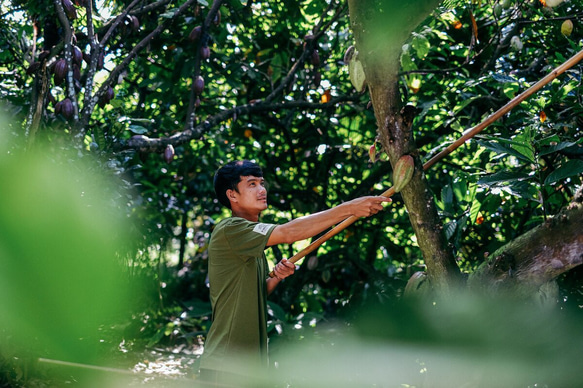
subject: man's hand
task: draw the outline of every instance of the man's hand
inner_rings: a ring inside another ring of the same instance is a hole
[[[350,206],[351,212],[355,217],[368,217],[372,215],[376,214],[383,209],[383,202],[391,202],[390,198],[382,196],[364,196],[366,197],[361,197],[351,200],[346,204]]]
[[[274,274],[277,279],[281,280],[295,273],[295,264],[291,262],[284,258],[280,262],[276,264],[273,270]]]

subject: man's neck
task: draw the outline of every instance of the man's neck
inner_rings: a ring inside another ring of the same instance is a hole
[[[243,211],[239,209],[237,210],[232,210],[232,216],[237,217],[243,218],[249,221],[254,222],[258,222],[259,214],[261,213],[251,213]]]

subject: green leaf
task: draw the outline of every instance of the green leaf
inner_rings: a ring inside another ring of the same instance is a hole
[[[172,9],[160,15],[162,18],[166,18],[169,19],[173,18],[175,14],[178,10],[179,9]]]
[[[574,142],[562,142],[555,145],[549,146],[539,153],[539,156],[542,156],[556,152],[575,145],[578,143]]]
[[[479,213],[482,205],[481,202],[474,198],[471,205],[469,212],[470,217],[470,221],[473,225],[475,223]]]
[[[532,178],[528,174],[520,172],[500,171],[493,174],[480,178],[477,183],[481,185],[492,186],[499,183],[503,182],[507,182],[520,181]]]
[[[444,207],[444,210],[450,212],[453,206],[453,191],[450,185],[445,185],[447,186],[444,186],[441,192],[441,199],[443,203]]]
[[[268,302],[268,312],[275,318],[280,321],[285,321],[286,319],[286,315],[284,310],[277,304],[272,302]]]
[[[458,223],[454,220],[451,221],[447,223],[446,222],[445,229],[446,239],[449,240],[454,234],[456,230],[457,224]]]
[[[499,154],[507,154],[515,157],[519,159],[530,163],[532,161],[521,153],[514,149],[506,146],[498,142],[490,141],[482,141],[478,140],[477,143],[481,146],[486,148]]]
[[[531,163],[535,163],[535,152],[532,143],[532,131],[530,127],[526,127],[523,132],[516,136],[513,140],[512,147],[521,154],[525,156]]]
[[[145,127],[137,125],[132,124],[128,126],[128,130],[136,134],[144,134],[148,132],[148,131]]]
[[[417,33],[413,33],[414,38],[413,39],[411,43],[411,47],[415,50],[418,58],[421,59],[425,58],[425,57],[429,52],[430,48],[430,44],[428,39],[423,35]]]
[[[546,185],[552,184],[572,176],[578,175],[583,173],[583,160],[570,160],[557,169],[547,176],[544,183]]]
[[[510,76],[499,74],[494,74],[493,77],[494,80],[501,83],[514,83],[518,84],[519,81],[516,79]]]

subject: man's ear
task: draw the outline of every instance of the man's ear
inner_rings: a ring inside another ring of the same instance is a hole
[[[229,200],[233,202],[236,202],[236,191],[232,189],[228,189],[226,192],[226,195]]]

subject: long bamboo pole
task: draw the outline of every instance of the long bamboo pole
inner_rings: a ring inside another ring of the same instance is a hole
[[[423,165],[424,172],[454,151],[467,141],[476,135],[510,111],[516,106],[583,59],[583,49],[572,57],[556,68],[546,76],[519,95],[515,97],[500,109],[492,114],[479,124],[468,130],[456,141],[433,157]],[[332,228],[305,248],[301,250],[288,260],[294,263],[315,250],[326,241],[340,232],[358,220],[358,217],[351,216]],[[390,197],[396,194],[392,186],[380,195]],[[273,277],[275,273],[271,272],[269,276]]]

